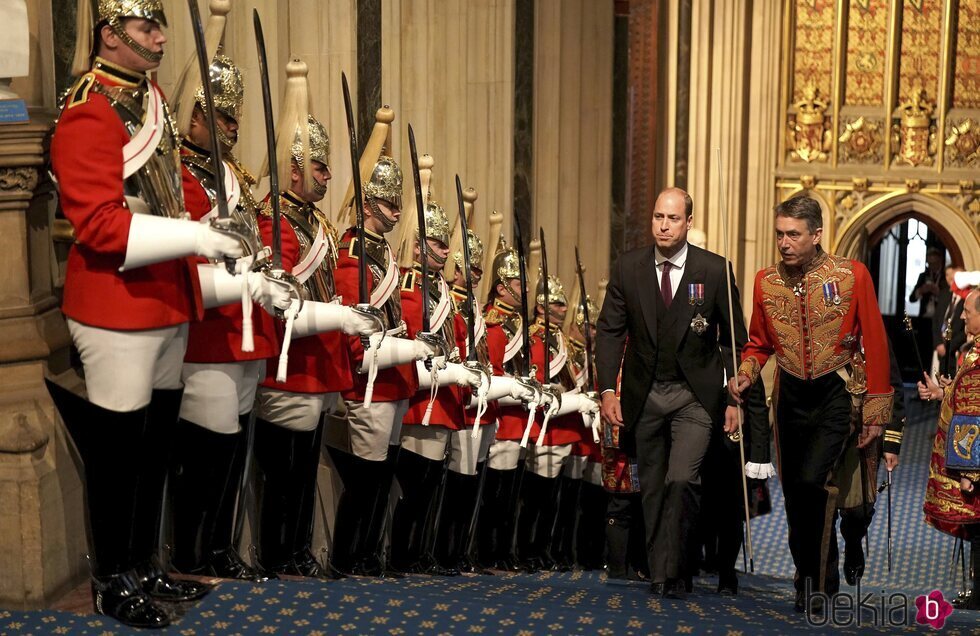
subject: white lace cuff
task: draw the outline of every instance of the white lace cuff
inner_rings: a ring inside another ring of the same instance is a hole
[[[772,463],[761,464],[759,463],[747,462],[745,466],[745,474],[748,478],[759,479],[765,479],[776,476],[776,472]]]

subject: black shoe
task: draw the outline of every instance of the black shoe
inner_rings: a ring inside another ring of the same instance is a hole
[[[805,595],[803,591],[796,591],[794,603],[794,611],[797,613],[802,613],[806,612],[806,608]]]
[[[405,573],[393,569],[387,566],[376,557],[372,556],[357,563],[353,566],[351,574],[358,576],[373,577],[387,579],[400,579],[405,578]]]
[[[684,600],[689,592],[685,581],[681,579],[669,579],[664,585],[664,596],[671,599]]]
[[[323,580],[339,580],[347,576],[337,571],[332,568],[328,569],[324,569],[312,554],[307,549],[298,553],[280,570],[280,573],[293,576],[298,576]]]
[[[665,582],[654,582],[650,584],[649,592],[654,596],[663,597],[665,594],[666,585]]]
[[[733,572],[730,573],[720,574],[717,590],[717,594],[724,596],[736,596],[738,593],[738,582],[737,575]]]
[[[968,592],[962,599],[960,603],[955,607],[960,610],[975,611],[980,610],[980,595],[970,592]]]
[[[845,542],[845,551],[843,568],[846,582],[852,586],[856,585],[858,579],[863,577],[865,566],[865,556],[862,548],[860,542]]]
[[[452,567],[445,567],[434,561],[425,568],[424,573],[429,575],[436,576],[453,577],[460,576],[460,571]]]
[[[493,572],[483,566],[473,559],[462,559],[456,568],[462,573],[494,576]]]
[[[972,591],[968,590],[967,591],[957,595],[957,596],[952,602],[953,607],[959,609],[973,597]]]
[[[106,577],[93,578],[91,584],[94,610],[98,613],[112,618],[126,625],[139,628],[162,628],[170,625],[171,619],[168,613],[158,605],[142,590],[134,572],[130,571],[125,573]]]
[[[214,586],[199,582],[187,580],[174,580],[153,561],[148,561],[134,569],[140,585],[145,593],[154,599],[169,602],[182,602],[198,600],[210,592]]]
[[[220,578],[242,580],[256,582],[264,582],[270,580],[269,576],[246,563],[233,548],[229,547],[221,550],[213,551],[203,570],[199,573]]]

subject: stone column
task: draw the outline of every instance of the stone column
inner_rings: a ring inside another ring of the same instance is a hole
[[[52,288],[58,275],[49,232],[53,211],[51,182],[42,177],[45,160],[42,141],[50,126],[50,119],[41,118],[22,124],[0,127],[0,271],[0,415],[0,555],[0,607],[35,608],[46,606],[84,577],[86,544],[81,485],[76,467],[69,454],[64,431],[56,422],[55,410],[42,381],[47,370],[68,369],[67,354],[70,339]]]

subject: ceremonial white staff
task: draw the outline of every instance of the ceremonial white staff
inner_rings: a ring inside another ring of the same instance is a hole
[[[743,419],[742,408],[737,406],[737,416],[738,430],[729,436],[738,442],[740,457],[741,477],[743,489],[743,501],[746,531],[745,550],[748,557],[750,572],[754,572],[754,557],[752,547],[751,529],[748,499],[748,486],[744,468],[745,463],[744,437],[742,433]],[[734,272],[730,257],[730,235],[728,221],[729,213],[723,174],[720,148],[716,148],[716,159],[719,182],[719,203],[721,210],[724,240],[724,257]],[[725,276],[727,297],[733,374],[737,374],[739,365],[738,358],[739,353],[736,346],[734,324],[732,317],[734,313],[731,275]],[[743,308],[739,307],[740,313]]]

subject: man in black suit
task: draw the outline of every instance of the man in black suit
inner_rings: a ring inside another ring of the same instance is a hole
[[[695,522],[700,502],[700,468],[714,428],[724,423],[726,433],[737,430],[737,407],[728,406],[724,389],[725,365],[718,344],[730,346],[730,323],[734,323],[737,349],[747,340],[739,296],[730,268],[723,257],[688,244],[687,234],[691,227],[693,202],[685,191],[671,187],[660,194],[653,209],[652,230],[655,245],[628,251],[612,266],[607,293],[597,326],[596,355],[599,389],[602,393],[602,414],[609,425],[626,427],[635,437],[653,592],[682,598],[691,573],[686,569],[688,533]],[[729,314],[725,276],[731,276],[734,316]],[[622,360],[621,404],[614,390]]]

